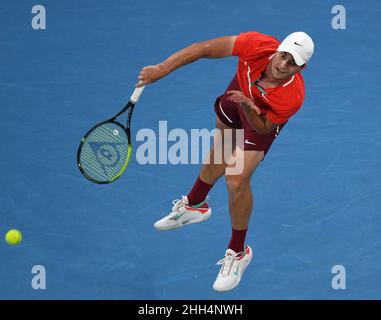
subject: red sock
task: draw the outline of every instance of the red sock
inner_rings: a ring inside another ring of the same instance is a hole
[[[189,204],[190,205],[197,205],[204,201],[206,197],[213,185],[207,183],[203,181],[202,181],[199,176],[192,189],[187,196]]]
[[[243,230],[237,230],[233,228],[232,229],[232,235],[228,248],[235,251],[237,253],[244,251],[245,244],[245,240],[247,229]]]

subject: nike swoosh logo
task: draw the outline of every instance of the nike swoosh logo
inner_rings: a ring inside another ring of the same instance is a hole
[[[239,265],[238,264],[236,271],[232,273],[237,276],[238,274],[239,269]]]
[[[188,212],[184,212],[182,213],[177,215],[172,218],[172,219],[176,221],[182,217],[182,216],[186,213]]]
[[[302,45],[296,42],[294,42],[294,44],[299,46],[304,47]]]
[[[255,143],[248,141],[248,139],[246,139],[245,142],[246,144],[257,145]]]

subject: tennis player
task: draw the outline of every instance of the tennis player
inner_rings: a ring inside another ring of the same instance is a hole
[[[314,52],[314,44],[310,36],[303,32],[293,32],[281,42],[274,37],[256,32],[247,32],[234,36],[226,36],[195,43],[175,53],[161,63],[144,67],[139,74],[137,86],[143,86],[156,81],[180,67],[202,58],[222,58],[232,56],[238,56],[237,71],[223,95],[217,97],[214,107],[216,115],[216,128],[222,131],[222,143],[227,129],[231,130],[244,129],[244,140],[243,147],[235,147],[234,155],[243,157],[244,168],[240,174],[232,175],[225,174],[228,164],[215,162],[211,148],[211,162],[203,164],[199,175],[191,191],[180,200],[173,201],[172,211],[153,225],[158,230],[170,230],[208,219],[211,215],[211,209],[206,201],[208,193],[219,178],[225,175],[229,201],[229,206],[232,228],[232,236],[224,257],[217,264],[222,266],[212,287],[217,291],[229,291],[239,284],[245,269],[252,259],[253,253],[252,248],[244,242],[253,206],[253,196],[250,185],[251,176],[261,162],[286,123],[301,107],[304,99],[305,87],[301,73]]]

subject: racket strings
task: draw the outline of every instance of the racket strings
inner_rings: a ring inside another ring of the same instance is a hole
[[[82,149],[80,154],[79,161],[82,169],[87,176],[96,181],[101,182],[111,181],[120,175],[120,174],[124,169],[128,160],[128,156],[129,140],[125,131],[121,126],[115,123],[110,122],[101,125],[92,130],[83,143]]]

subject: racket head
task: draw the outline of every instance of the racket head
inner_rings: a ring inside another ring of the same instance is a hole
[[[130,159],[132,148],[129,131],[123,127],[120,123],[112,120],[108,120],[97,125],[91,128],[82,139],[77,152],[77,165],[84,177],[94,183],[101,184],[105,184],[110,183],[119,178],[125,169]]]

